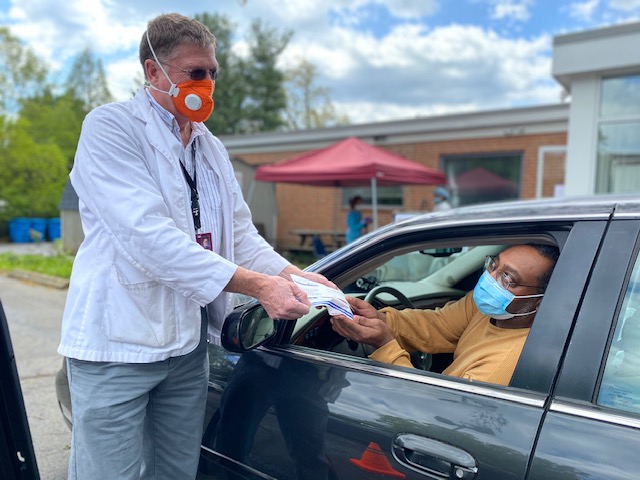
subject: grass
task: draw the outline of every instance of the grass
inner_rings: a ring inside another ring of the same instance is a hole
[[[71,274],[71,270],[74,257],[67,255],[59,254],[51,256],[47,256],[31,254],[19,255],[12,253],[2,253],[0,256],[0,271],[9,272],[16,269],[31,271],[68,279]]]

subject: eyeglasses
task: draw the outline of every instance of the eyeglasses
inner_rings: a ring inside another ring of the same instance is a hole
[[[208,73],[212,80],[215,81],[217,80],[218,72],[218,68],[208,69],[198,68],[190,70],[186,70],[170,64],[164,64],[181,71],[189,75],[190,79],[196,81],[200,81],[206,79]]]
[[[514,281],[510,274],[499,269],[497,262],[497,256],[486,256],[484,267],[490,274],[495,271],[497,272],[496,279],[497,283],[502,287],[508,290],[508,289],[520,287],[526,287],[535,288],[541,290],[539,286],[528,285],[520,284]]]

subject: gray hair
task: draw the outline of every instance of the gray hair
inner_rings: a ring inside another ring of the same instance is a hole
[[[148,22],[148,29],[143,33],[139,49],[139,59],[144,70],[144,64],[147,59],[154,60],[146,35],[160,61],[170,60],[175,56],[177,48],[182,45],[196,45],[203,48],[216,45],[216,38],[205,25],[198,21],[176,13],[162,14]]]

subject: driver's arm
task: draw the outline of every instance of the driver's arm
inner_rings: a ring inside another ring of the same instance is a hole
[[[411,368],[415,368],[411,362],[409,353],[400,346],[397,340],[392,340],[376,350],[369,356],[370,359],[390,364]]]
[[[401,348],[407,351],[418,351],[428,353],[438,353],[453,352],[457,345],[458,340],[465,330],[474,312],[474,307],[472,291],[460,300],[450,302],[443,307],[432,310],[407,309],[399,310],[389,307],[380,310],[384,315],[389,330]]]
[[[394,339],[381,346],[369,356],[370,359],[403,367],[415,368],[411,362],[409,351],[418,351],[426,353],[433,353],[454,352],[458,339],[466,327],[468,315],[467,316],[468,300],[474,300],[469,296],[458,301],[450,302],[443,307],[432,310],[422,310],[412,309],[398,310],[388,307],[378,311],[379,315],[384,315],[385,322]]]

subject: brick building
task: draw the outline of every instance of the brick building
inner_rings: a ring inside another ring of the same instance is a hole
[[[446,173],[453,206],[486,201],[553,196],[560,191],[564,183],[565,147],[567,139],[569,104],[469,113],[294,132],[279,132],[221,138],[232,158],[254,166],[277,162],[314,149],[327,147],[351,135],[378,147]],[[349,198],[356,193],[367,199],[371,196],[368,188],[349,188],[315,187],[280,183],[275,186],[277,210],[274,214],[275,237],[269,239],[281,249],[288,249],[300,241],[292,231],[299,229],[326,230],[344,230]],[[379,225],[392,222],[397,212],[430,211],[433,186],[407,186],[379,188]],[[472,184],[456,185],[455,180],[468,171]],[[262,203],[262,198],[248,198],[250,206]],[[365,204],[362,215],[372,214]]]

